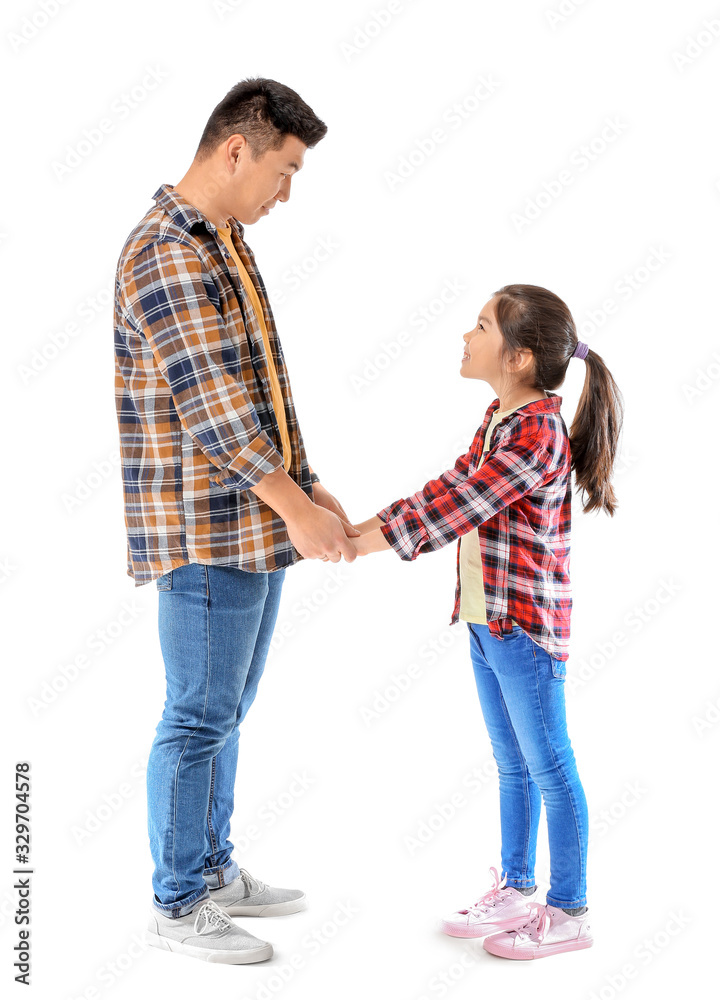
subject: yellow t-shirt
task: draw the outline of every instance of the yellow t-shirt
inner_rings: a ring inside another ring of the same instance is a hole
[[[231,228],[229,224],[224,227],[217,226],[217,230],[235,261],[242,281],[245,288],[258,321],[264,346],[269,376],[273,409],[279,426],[282,444],[283,462],[284,468],[289,471],[292,460],[292,453],[288,431],[283,398],[272,354],[262,306],[255,288],[245,266],[238,254],[232,240]]]
[[[459,619],[475,624],[487,624],[480,543],[477,529],[473,529],[461,537],[460,550],[460,571],[461,599]],[[515,407],[504,411],[496,411],[493,415],[486,431],[483,449],[483,457],[488,450],[494,427],[504,417],[513,412]],[[514,625],[519,624],[512,619]]]

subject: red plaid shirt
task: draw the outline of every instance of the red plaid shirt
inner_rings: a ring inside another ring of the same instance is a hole
[[[571,463],[568,432],[560,412],[561,397],[551,392],[546,398],[523,405],[496,424],[488,453],[483,462],[483,442],[490,419],[499,406],[499,398],[492,401],[467,453],[458,458],[454,467],[410,497],[396,501],[376,514],[384,522],[380,531],[402,559],[412,561],[421,553],[433,551],[458,538],[455,604],[450,624],[459,621],[460,593],[460,536],[474,529],[479,533],[488,626],[492,633],[499,636],[510,629],[510,619],[514,619],[530,637],[557,660],[568,660],[571,605],[570,577]]]

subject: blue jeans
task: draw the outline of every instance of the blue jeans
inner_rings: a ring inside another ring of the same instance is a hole
[[[550,887],[546,899],[550,905],[569,909],[586,905],[586,867],[588,836],[588,809],[566,727],[565,698],[565,662],[553,658],[518,626],[501,638],[491,634],[487,625],[469,624],[471,656],[478,693],[499,774],[502,866],[509,886],[528,887],[535,884],[534,872],[537,834],[542,800],[545,804],[550,855]]]
[[[252,573],[233,567],[189,563],[168,572],[157,580],[159,638],[165,666],[167,688],[166,701],[149,756],[147,772],[148,828],[153,863],[153,906],[170,917],[185,916],[201,899],[209,897],[209,888],[227,884],[239,875],[239,867],[231,857],[233,845],[229,838],[238,754],[239,727],[255,697],[276,622],[285,569],[269,573]]]

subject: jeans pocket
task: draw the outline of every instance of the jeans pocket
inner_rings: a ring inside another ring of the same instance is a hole
[[[158,591],[168,591],[172,590],[172,570],[157,578],[156,585]]]
[[[552,657],[552,670],[554,678],[565,679],[566,675],[566,662]]]

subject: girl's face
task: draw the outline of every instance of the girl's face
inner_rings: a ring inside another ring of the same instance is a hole
[[[481,379],[490,383],[493,387],[499,385],[502,380],[502,373],[500,363],[500,355],[503,342],[502,335],[497,327],[494,307],[495,301],[494,297],[483,306],[475,327],[463,336],[465,347],[460,373],[463,377]]]

